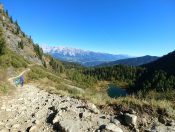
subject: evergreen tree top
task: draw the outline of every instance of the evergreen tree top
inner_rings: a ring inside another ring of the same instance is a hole
[[[1,2],[0,4],[0,9],[3,10],[4,8],[3,4]]]

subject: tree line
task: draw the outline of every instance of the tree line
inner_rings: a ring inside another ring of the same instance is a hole
[[[141,77],[141,74],[144,70],[144,68],[131,66],[116,65],[114,66],[103,67],[91,68],[85,69],[83,72],[83,74],[90,76],[92,76],[98,79],[99,80],[114,81],[118,80],[116,81],[126,82],[130,84],[132,84],[140,75]]]

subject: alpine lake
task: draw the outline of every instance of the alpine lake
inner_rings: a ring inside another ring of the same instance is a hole
[[[108,96],[112,97],[110,98],[124,97],[128,95],[128,94],[127,90],[119,87],[111,84],[112,85],[109,85],[107,90]]]

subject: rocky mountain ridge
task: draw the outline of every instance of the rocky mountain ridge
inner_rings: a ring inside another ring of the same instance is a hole
[[[37,55],[35,52],[34,48],[34,44],[32,39],[31,37],[26,35],[25,33],[21,31],[20,26],[19,26],[17,21],[14,21],[12,17],[9,16],[8,11],[4,11],[3,6],[1,3],[0,20],[0,26],[3,30],[4,37],[6,41],[7,48],[8,48],[17,54],[23,56],[25,59],[34,63],[42,64],[41,60]]]
[[[63,61],[74,62],[79,63],[85,66],[93,66],[106,62],[122,59],[126,58],[130,58],[129,57],[128,55],[120,54],[116,55],[105,53],[96,52],[90,51],[80,50],[82,49],[71,48],[60,46],[51,47],[49,46],[42,46],[44,52],[49,54],[56,58],[61,60]]]

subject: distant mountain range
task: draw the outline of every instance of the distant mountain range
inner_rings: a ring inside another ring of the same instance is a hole
[[[79,63],[85,66],[94,66],[99,65],[106,62],[114,61],[122,59],[131,58],[127,55],[120,54],[116,55],[104,53],[95,52],[91,51],[87,51],[79,49],[74,48],[70,48],[58,46],[59,47],[52,47],[44,46],[42,47],[44,52],[49,54],[56,58],[61,60],[63,61],[74,62]]]
[[[98,66],[107,66],[120,65],[118,64],[122,65],[137,66],[152,62],[158,59],[160,57],[152,56],[147,55],[147,56],[138,57],[134,58],[123,59],[111,62],[105,63],[104,63]]]

